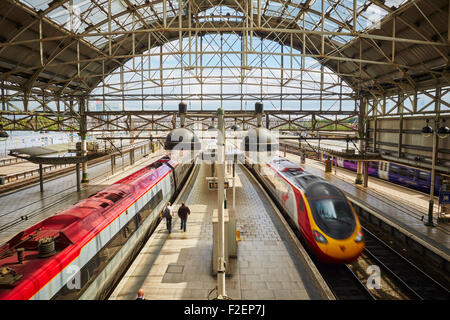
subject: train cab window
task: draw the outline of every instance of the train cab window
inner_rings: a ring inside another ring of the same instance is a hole
[[[310,204],[311,210],[313,214],[314,220],[322,232],[335,239],[346,239],[352,234],[356,225],[356,220],[353,212],[344,194],[339,189],[328,183],[322,182],[318,182],[309,186],[306,190],[306,195]]]

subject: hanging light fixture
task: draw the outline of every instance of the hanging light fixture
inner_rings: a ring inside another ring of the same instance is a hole
[[[430,137],[433,133],[433,129],[429,124],[429,119],[426,119],[427,126],[426,124],[426,126],[422,128],[422,136],[425,137]]]
[[[449,133],[450,135],[450,130],[448,126],[445,125],[445,119],[442,119],[443,124],[442,125],[437,131],[438,136],[443,139],[448,137]]]

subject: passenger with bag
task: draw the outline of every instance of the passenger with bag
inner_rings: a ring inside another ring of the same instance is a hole
[[[162,217],[166,219],[166,224],[169,235],[171,233],[172,225],[172,216],[174,215],[173,210],[173,209],[170,202],[168,202],[166,207],[163,211]]]

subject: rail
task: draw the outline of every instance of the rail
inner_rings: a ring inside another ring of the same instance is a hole
[[[371,258],[376,263],[410,298],[418,300],[450,300],[450,295],[449,290],[442,284],[428,275],[413,263],[407,259],[386,243],[380,239],[368,230],[364,228],[365,240],[366,244],[365,249],[365,254]]]

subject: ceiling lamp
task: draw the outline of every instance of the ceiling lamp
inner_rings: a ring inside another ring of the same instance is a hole
[[[433,133],[433,129],[429,124],[429,119],[426,120],[427,125],[426,126],[422,128],[422,135],[425,137],[430,137]]]
[[[449,133],[450,135],[450,130],[448,126],[445,125],[445,119],[442,119],[443,124],[437,131],[438,136],[443,139],[448,137]]]

